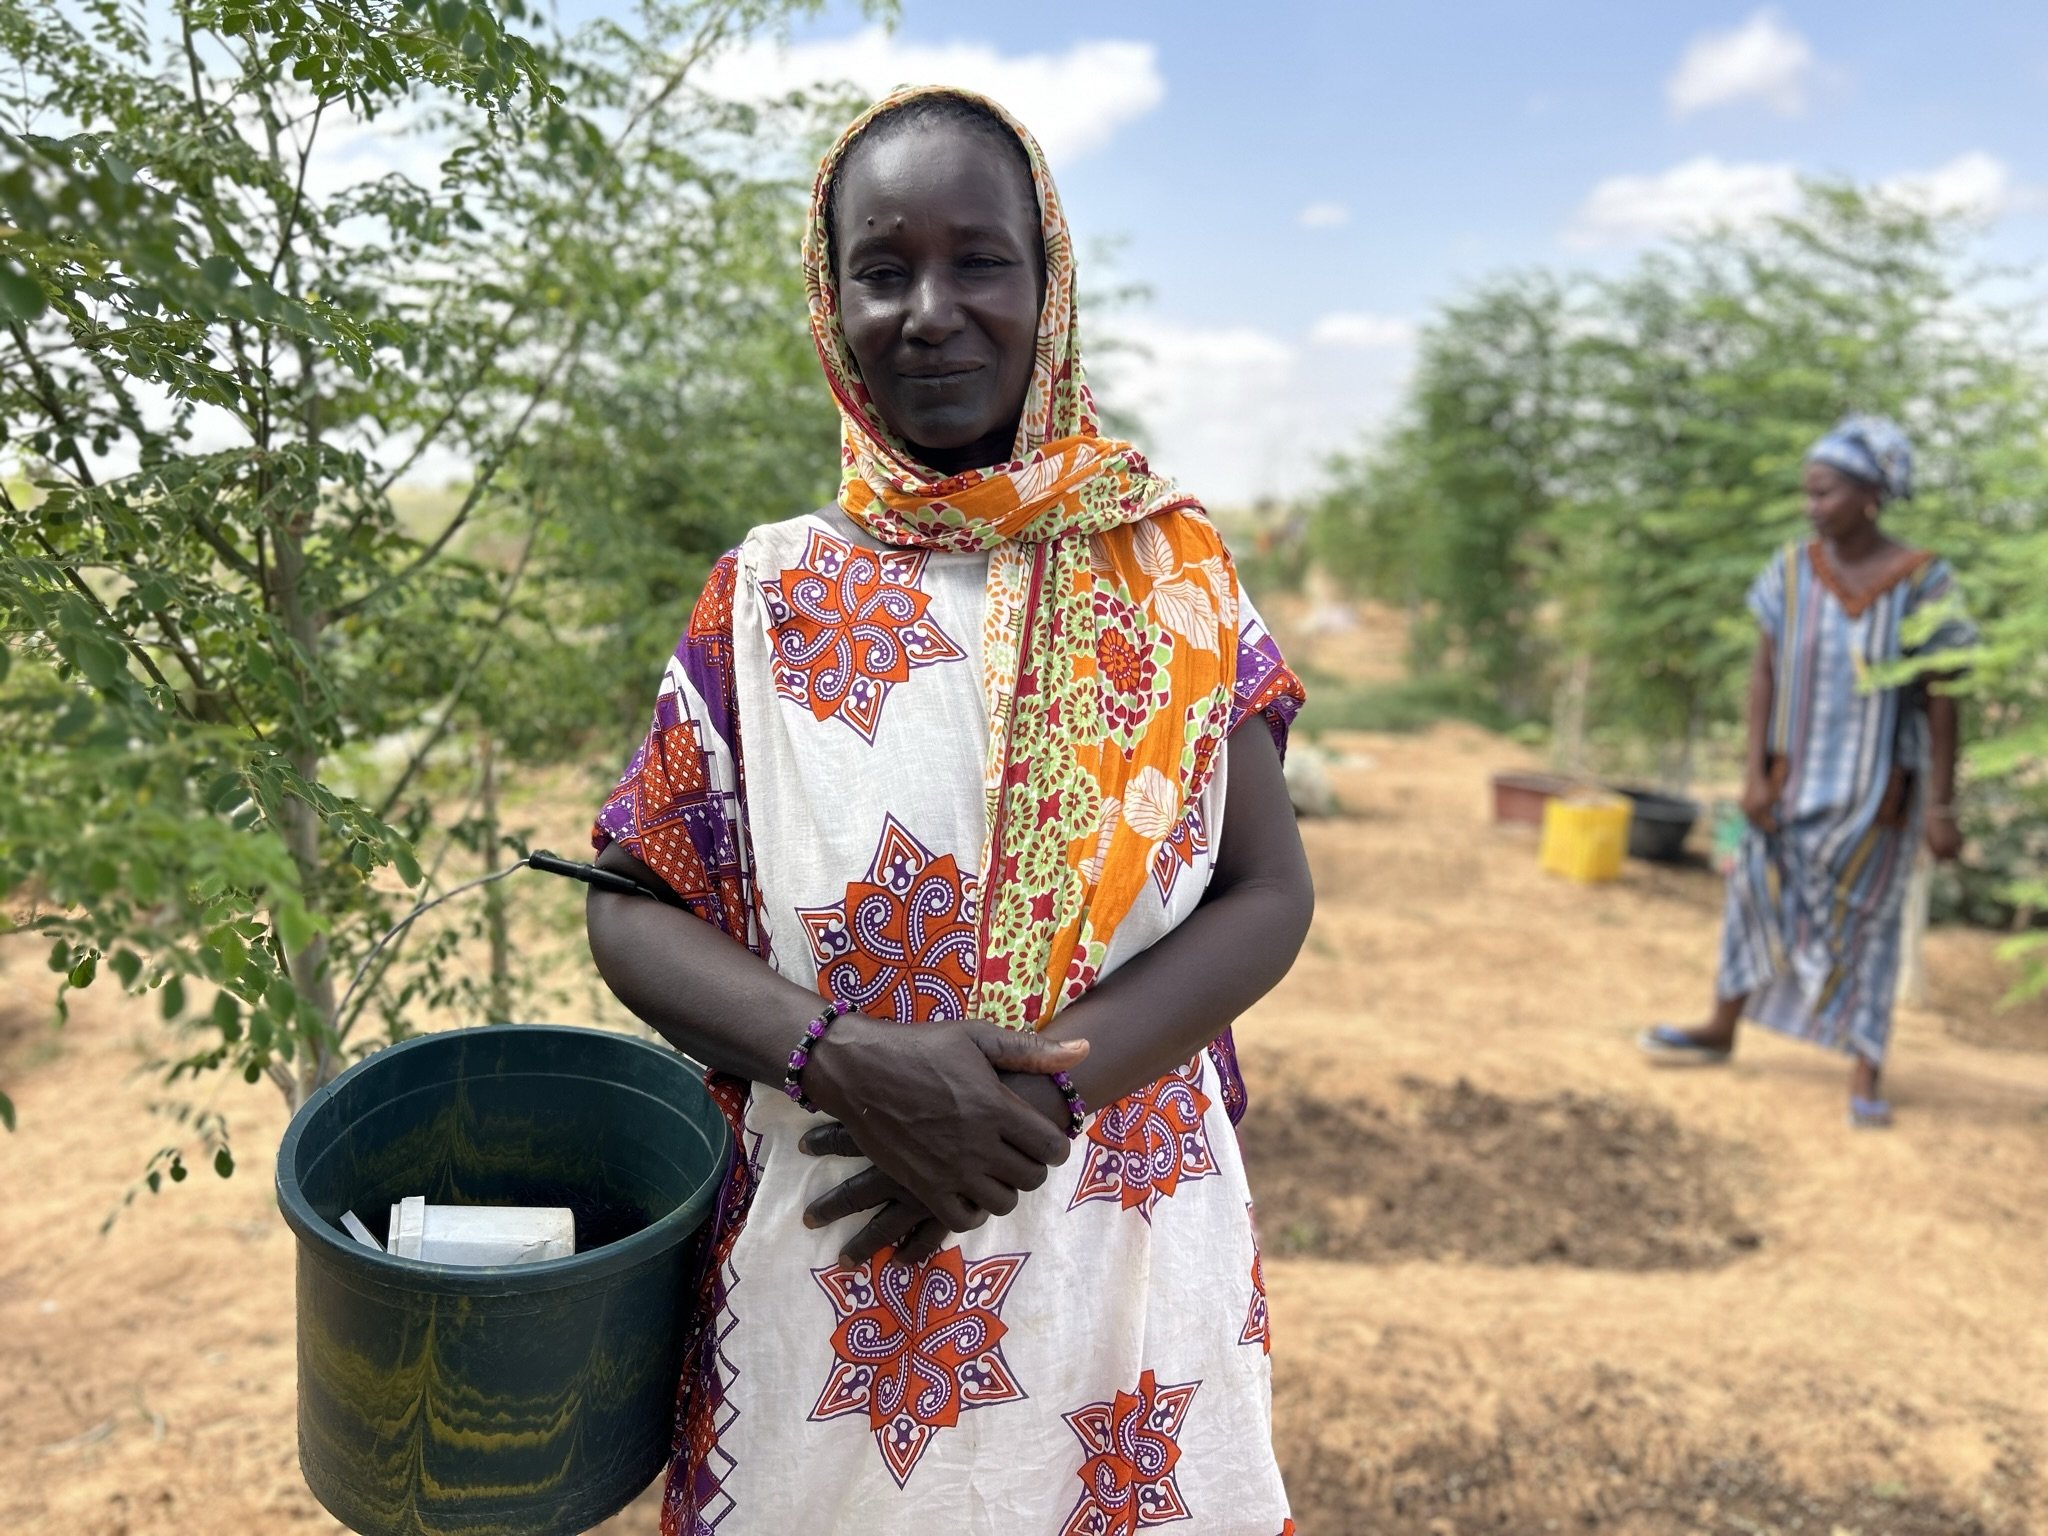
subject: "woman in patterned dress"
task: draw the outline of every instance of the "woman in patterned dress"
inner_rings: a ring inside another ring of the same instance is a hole
[[[1729,884],[1715,1000],[1708,1023],[1692,1030],[1662,1024],[1643,1034],[1641,1048],[1663,1062],[1717,1064],[1729,1060],[1741,1018],[1851,1055],[1850,1122],[1862,1128],[1890,1124],[1879,1084],[1891,1028],[1906,884],[1921,840],[1938,860],[1954,859],[1962,847],[1954,806],[1957,702],[1932,678],[1904,686],[1869,686],[1873,666],[1965,647],[1976,637],[1959,608],[1948,563],[1889,537],[1878,521],[1887,503],[1911,496],[1912,456],[1906,437],[1888,420],[1852,416],[1816,444],[1805,461],[1804,492],[1814,539],[1781,550],[1752,585],[1747,602],[1760,627],[1750,686],[1746,777],[1742,805],[1750,824]],[[1929,609],[1939,618],[1913,623],[1910,617]]]
[[[1107,1536],[1181,1521],[1214,1536],[1272,1536],[1292,1528],[1271,1445],[1269,1340],[1251,1204],[1232,1124],[1245,1105],[1227,1026],[1285,973],[1305,935],[1313,898],[1279,765],[1301,695],[1200,506],[1100,428],[1079,361],[1069,234],[1036,143],[992,102],[923,89],[880,102],[852,126],[820,166],[805,252],[813,334],[842,418],[842,490],[833,506],[755,530],[716,566],[661,682],[652,726],[594,829],[600,864],[681,897],[689,911],[594,893],[588,929],[600,972],[634,1012],[699,1061],[735,1132],[686,1368],[662,1524],[668,1534],[898,1531]],[[827,1001],[840,1009],[798,1071],[791,1057]]]

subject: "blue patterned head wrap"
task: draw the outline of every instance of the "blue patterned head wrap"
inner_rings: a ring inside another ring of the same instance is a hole
[[[1884,501],[1911,499],[1913,492],[1913,458],[1911,444],[1902,429],[1888,418],[1866,415],[1850,415],[1815,443],[1806,456],[1808,463],[1821,463],[1878,488]]]

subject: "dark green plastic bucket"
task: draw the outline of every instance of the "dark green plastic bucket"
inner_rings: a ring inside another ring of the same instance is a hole
[[[336,1518],[364,1536],[564,1536],[588,1530],[630,1502],[659,1473],[669,1454],[685,1316],[703,1227],[726,1164],[729,1131],[691,1064],[676,1053],[630,1037],[591,1029],[519,1025],[419,1036],[369,1057],[316,1094],[295,1116],[279,1149],[279,1206],[297,1238],[298,1414],[301,1465],[311,1491]],[[461,1268],[387,1256],[354,1242],[336,1222],[350,1208],[381,1238],[392,1202],[414,1193],[434,1203],[568,1205],[577,1215],[576,1256],[506,1269]]]

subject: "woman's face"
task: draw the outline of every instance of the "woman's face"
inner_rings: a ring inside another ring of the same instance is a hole
[[[912,123],[861,144],[842,167],[834,191],[833,242],[841,323],[852,356],[883,420],[931,468],[947,475],[1009,460],[1030,377],[1043,290],[1043,255],[1035,197],[1020,157],[989,134],[944,121]]]
[[[1832,541],[1838,541],[1856,532],[1862,525],[1875,519],[1878,501],[1875,488],[1826,464],[1810,463],[1805,466],[1803,481],[1807,517],[1818,535]]]

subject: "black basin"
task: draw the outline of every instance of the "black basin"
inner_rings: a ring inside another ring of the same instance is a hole
[[[1628,839],[1628,852],[1631,857],[1658,862],[1677,862],[1683,859],[1686,842],[1701,813],[1701,806],[1693,800],[1637,787],[1615,786],[1618,792],[1628,797],[1633,803]]]

